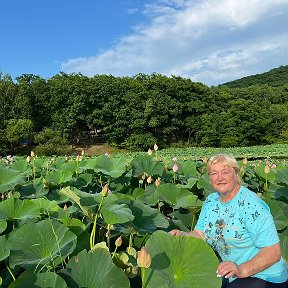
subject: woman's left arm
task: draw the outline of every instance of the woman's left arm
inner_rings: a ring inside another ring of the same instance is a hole
[[[281,259],[281,251],[280,244],[278,243],[273,245],[261,248],[261,250],[251,259],[239,265],[233,262],[225,261],[219,264],[218,268],[216,273],[222,277],[229,278],[233,276],[233,275],[239,278],[245,278],[255,274],[266,269]]]

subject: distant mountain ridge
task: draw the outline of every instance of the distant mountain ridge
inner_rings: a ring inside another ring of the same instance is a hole
[[[254,85],[262,85],[266,84],[270,86],[276,87],[283,86],[288,84],[288,65],[284,65],[277,68],[274,68],[267,72],[261,73],[263,74],[258,74],[245,77],[232,81],[230,81],[220,85],[218,85],[219,87],[223,86],[227,86],[231,88],[241,88],[248,87]]]

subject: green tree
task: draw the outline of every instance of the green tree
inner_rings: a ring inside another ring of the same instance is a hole
[[[27,140],[31,141],[33,130],[33,124],[31,120],[27,119],[9,119],[6,128],[6,137],[9,142],[11,145],[12,149],[16,146],[18,146],[22,141]]]

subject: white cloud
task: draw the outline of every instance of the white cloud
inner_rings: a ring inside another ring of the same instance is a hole
[[[134,34],[120,39],[115,46],[94,56],[71,59],[62,64],[62,71],[67,73],[80,72],[89,76],[97,74],[111,74],[117,76],[130,76],[140,73],[145,73],[149,74],[154,72],[169,75],[178,75],[210,85],[215,85],[249,75],[264,72],[272,68],[284,65],[288,55],[288,32],[284,31],[287,26],[288,0],[218,0],[161,0],[152,5],[147,5],[144,13],[152,20],[148,26],[137,27]]]

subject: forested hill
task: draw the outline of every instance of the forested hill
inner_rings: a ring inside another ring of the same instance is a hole
[[[284,65],[286,66],[281,66],[277,68],[271,69],[270,71],[260,74],[253,75],[245,77],[219,85],[219,87],[224,85],[229,87],[232,88],[243,88],[258,84],[263,85],[261,84],[266,84],[270,86],[277,87],[283,86],[288,83],[288,65]]]

